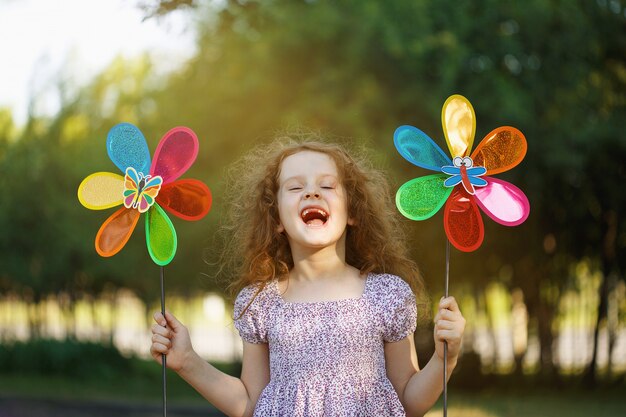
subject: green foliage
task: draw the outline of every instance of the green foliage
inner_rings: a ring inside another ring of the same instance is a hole
[[[178,254],[187,263],[209,245],[221,209],[223,168],[247,148],[274,135],[275,130],[296,126],[319,129],[347,142],[360,137],[378,150],[396,182],[423,174],[396,156],[390,142],[394,127],[405,122],[419,126],[444,146],[438,115],[444,98],[455,91],[467,95],[475,106],[478,118],[477,141],[494,127],[504,124],[517,125],[529,139],[529,154],[523,164],[505,177],[521,185],[531,198],[534,214],[521,231],[539,248],[547,231],[557,235],[557,247],[580,255],[580,245],[596,246],[601,234],[592,229],[576,239],[560,238],[572,222],[590,222],[599,215],[594,198],[575,198],[589,194],[616,195],[613,184],[598,192],[596,185],[606,180],[601,174],[589,170],[596,160],[613,170],[608,180],[621,181],[619,163],[609,156],[623,147],[620,132],[624,111],[624,17],[605,2],[547,2],[536,0],[521,4],[491,0],[464,3],[445,1],[314,1],[264,1],[230,2],[200,12],[208,14],[199,22],[198,54],[190,63],[164,80],[153,77],[153,63],[145,56],[131,63],[118,58],[51,121],[33,116],[16,140],[10,116],[3,113],[0,123],[1,149],[2,201],[3,251],[9,250],[2,276],[26,285],[46,291],[68,289],[73,285],[54,283],[69,269],[89,282],[98,273],[113,281],[120,271],[149,269],[140,259],[142,237],[134,237],[123,252],[101,272],[91,268],[98,259],[82,249],[106,214],[87,213],[78,206],[73,195],[77,182],[95,170],[114,170],[102,146],[108,130],[116,122],[129,121],[141,126],[153,150],[160,136],[174,125],[187,125],[196,130],[202,140],[201,155],[189,175],[202,179],[214,189],[216,208],[200,227],[189,227],[188,248]],[[498,227],[488,231],[485,253],[507,243],[511,232]],[[429,241],[441,234],[440,225],[436,221],[410,226]],[[153,3],[162,12],[193,3],[169,1]],[[518,251],[508,249],[497,256],[507,263]],[[426,259],[433,258],[427,247],[417,243]],[[55,241],[54,253],[48,253],[51,239]],[[152,288],[139,277],[140,287]]]
[[[531,197],[532,213],[528,223],[512,231],[486,220],[487,238],[484,247],[472,258],[460,255],[456,263],[473,275],[486,274],[484,281],[496,275],[503,264],[537,261],[548,266],[554,261],[554,250],[544,248],[544,239],[554,237],[559,256],[574,258],[583,255],[600,258],[603,233],[596,220],[617,206],[612,199],[622,180],[619,158],[608,157],[622,148],[621,121],[625,112],[624,16],[607,3],[533,1],[521,3],[486,0],[474,2],[427,1],[314,1],[231,1],[202,27],[198,56],[179,75],[174,76],[156,101],[161,121],[169,125],[175,120],[194,120],[201,135],[211,141],[199,164],[211,171],[235,158],[240,152],[271,136],[276,129],[302,125],[338,136],[337,140],[364,140],[379,151],[391,175],[399,183],[424,173],[397,157],[390,136],[397,125],[407,123],[421,127],[445,148],[438,116],[445,97],[453,93],[465,94],[474,104],[478,119],[476,143],[494,127],[507,124],[519,127],[529,140],[529,153],[522,165],[502,176],[520,186]],[[428,270],[439,268],[441,224],[436,220],[410,226],[418,237],[415,255]],[[612,252],[625,253],[624,239],[616,239]],[[588,167],[596,165],[612,172],[609,179]],[[617,212],[617,230],[624,230],[624,215]],[[572,224],[588,224],[571,238]],[[523,267],[517,273],[522,281],[529,278]],[[480,256],[490,256],[487,272]],[[607,198],[606,205],[594,203]]]
[[[121,355],[116,348],[93,342],[80,342],[73,340],[53,340],[39,339],[26,342],[17,342],[0,345],[0,372],[5,373],[16,373],[51,376],[56,375],[74,378],[114,380],[129,371],[131,361]]]
[[[101,223],[114,211],[91,212],[78,205],[75,192],[82,178],[95,171],[117,171],[106,155],[104,144],[109,127],[124,120],[139,125],[153,151],[160,137],[173,126],[189,125],[201,138],[200,156],[186,176],[207,182],[214,195],[214,207],[206,219],[194,224],[172,219],[181,241],[177,255],[166,273],[167,291],[188,292],[217,285],[201,274],[215,269],[202,263],[204,248],[212,260],[219,249],[212,238],[223,212],[224,170],[239,154],[287,129],[303,127],[321,131],[339,142],[362,142],[378,150],[378,164],[388,171],[394,186],[426,173],[401,159],[391,144],[393,131],[400,123],[418,126],[445,148],[439,117],[445,97],[456,92],[468,97],[477,111],[477,144],[493,127],[515,125],[526,135],[530,149],[523,163],[502,177],[520,186],[529,196],[532,209],[529,221],[512,231],[485,218],[486,239],[482,249],[470,255],[453,252],[452,282],[470,281],[479,288],[494,278],[522,288],[532,315],[539,315],[549,337],[550,304],[554,308],[571,264],[583,256],[622,277],[626,260],[626,224],[623,200],[626,148],[622,122],[626,119],[626,20],[622,3],[610,1],[508,1],[394,0],[296,1],[290,0],[230,1],[198,9],[198,55],[166,78],[154,77],[154,65],[146,56],[134,61],[116,60],[49,120],[33,114],[25,127],[17,132],[8,113],[0,114],[0,290],[20,291],[34,297],[61,291],[98,293],[109,286],[131,287],[146,301],[158,296],[158,269],[148,261],[141,223],[124,250],[112,259],[100,259],[95,253],[92,241]],[[414,237],[413,253],[433,291],[441,287],[444,237],[440,213],[427,222],[407,222],[407,228]],[[196,2],[155,0],[149,14],[158,16]]]
[[[175,125],[189,125],[201,138],[201,154],[187,176],[204,180],[215,195],[214,211],[199,225],[173,220],[184,243],[171,266],[170,290],[182,291],[212,283],[200,274],[213,270],[202,263],[203,247],[212,255],[219,250],[212,239],[223,208],[223,170],[244,151],[287,127],[317,128],[339,141],[362,140],[380,151],[379,163],[388,169],[395,185],[425,173],[397,157],[390,138],[396,126],[407,123],[419,126],[445,148],[439,121],[440,106],[449,93],[462,93],[472,100],[478,116],[477,141],[490,130],[505,123],[519,127],[529,140],[529,154],[521,166],[503,176],[519,185],[529,195],[533,209],[530,220],[513,232],[487,220],[487,239],[477,258],[460,255],[456,264],[469,271],[481,271],[483,283],[496,274],[502,264],[518,262],[525,254],[548,265],[554,250],[544,251],[546,235],[555,239],[557,252],[573,257],[600,255],[604,235],[599,224],[609,210],[616,211],[617,233],[613,249],[615,259],[625,259],[624,217],[617,203],[623,172],[617,155],[623,148],[622,122],[625,112],[624,17],[605,2],[547,2],[535,0],[521,4],[491,0],[473,2],[355,0],[339,2],[235,1],[201,10],[197,56],[166,80],[153,77],[153,64],[146,56],[131,62],[118,59],[49,121],[33,115],[25,128],[16,136],[9,113],[0,117],[0,216],[1,282],[4,288],[30,288],[35,294],[62,291],[99,291],[109,284],[135,287],[143,298],[158,295],[155,272],[145,255],[143,225],[138,227],[126,248],[112,260],[98,259],[90,245],[99,226],[110,213],[87,212],[76,202],[75,189],[83,177],[95,171],[116,171],[103,150],[107,129],[121,121],[135,122],[145,134],[152,150],[165,132]],[[430,278],[438,268],[443,241],[439,214],[433,221],[407,224],[417,237],[415,254]],[[189,3],[170,1],[153,3],[163,12]],[[480,255],[491,257],[486,273]],[[523,248],[512,234],[525,236]],[[573,232],[570,224],[586,224]]]

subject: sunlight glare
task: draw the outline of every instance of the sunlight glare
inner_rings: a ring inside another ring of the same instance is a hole
[[[144,15],[134,1],[114,0],[102,1],[60,0],[53,2],[42,0],[0,1],[0,54],[4,63],[0,80],[0,107],[11,107],[16,122],[21,125],[26,118],[29,101],[32,97],[45,95],[45,90],[61,80],[66,81],[74,88],[85,84],[96,74],[107,66],[116,56],[135,57],[146,51],[155,59],[158,71],[171,71],[179,66],[195,53],[195,32],[189,12],[174,12],[158,20],[153,18],[142,22]],[[58,110],[58,100],[43,96],[43,113],[52,114]]]

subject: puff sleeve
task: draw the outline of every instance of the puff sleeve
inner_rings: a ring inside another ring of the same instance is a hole
[[[396,342],[405,338],[416,329],[416,321],[417,315],[416,298],[407,282],[396,276],[388,276],[384,292],[382,310],[382,318],[383,330],[382,334],[384,342]]]
[[[256,344],[261,343],[267,343],[267,312],[264,305],[264,301],[265,295],[263,290],[257,294],[258,290],[258,286],[248,286],[241,290],[236,298],[234,308],[234,324],[243,340],[247,342]]]

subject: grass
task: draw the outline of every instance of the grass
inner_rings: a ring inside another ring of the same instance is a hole
[[[152,403],[160,401],[162,394],[161,376],[153,378],[121,378],[115,381],[97,380],[81,380],[59,376],[27,375],[0,375],[0,392],[3,397],[13,397],[40,399],[113,401],[118,402]],[[181,379],[175,374],[168,372],[167,383],[168,401],[172,403],[198,404],[199,405],[206,404],[206,401]]]
[[[533,389],[528,387],[500,389],[491,388],[485,391],[475,392],[464,392],[452,386],[449,395],[448,416],[479,417],[511,417],[544,416],[592,417],[622,417],[626,415],[626,393],[623,386],[608,391],[600,390],[592,392],[579,389]],[[107,378],[71,378],[63,376],[54,376],[7,374],[0,374],[0,391],[3,397],[12,397],[42,399],[54,399],[83,401],[110,401],[120,403],[147,404],[160,404],[161,396],[161,369],[155,362],[133,360],[128,376],[111,379]],[[174,373],[168,373],[168,403],[189,406],[207,407],[207,402]],[[443,415],[440,401],[425,417],[439,417]]]
[[[162,396],[162,368],[157,363],[133,358],[128,360],[128,372],[124,375],[115,374],[105,377],[97,376],[84,378],[59,375],[45,375],[17,373],[0,373],[0,396],[7,397],[64,400],[127,402],[132,403],[160,403]],[[201,396],[174,372],[167,370],[167,387],[168,403],[190,405],[207,405],[206,400]],[[227,364],[212,364],[224,372],[232,374],[239,371],[235,366]]]
[[[486,392],[474,394],[462,393],[450,394],[448,401],[448,415],[452,417],[456,416],[471,417],[518,417],[543,416],[594,417],[616,417],[626,415],[626,397],[623,392],[601,393],[567,391],[565,392],[507,393]],[[440,401],[425,417],[439,417],[443,415]]]

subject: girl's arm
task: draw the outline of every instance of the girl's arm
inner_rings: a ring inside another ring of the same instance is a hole
[[[435,325],[434,334],[436,351],[426,366],[420,371],[412,333],[399,342],[385,344],[385,354],[387,374],[399,397],[408,416],[423,416],[435,403],[443,391],[443,341],[448,341],[448,355],[447,380],[456,366],[465,325],[465,320],[461,314],[457,304],[453,297],[442,299],[439,306],[439,312],[435,318]]]
[[[256,403],[262,391],[269,381],[269,354],[267,344],[255,344],[244,342],[242,372],[241,379],[223,373],[205,361],[193,350],[187,328],[170,313],[166,311],[165,320],[160,313],[156,313],[154,317],[158,324],[154,325],[152,329],[153,334],[151,352],[154,359],[161,364],[161,354],[167,354],[167,366],[175,371],[207,400],[217,408],[230,417],[245,417],[252,416]]]

